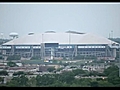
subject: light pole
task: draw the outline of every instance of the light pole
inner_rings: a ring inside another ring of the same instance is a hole
[[[112,33],[111,37],[113,40],[113,31],[111,31],[111,35]]]

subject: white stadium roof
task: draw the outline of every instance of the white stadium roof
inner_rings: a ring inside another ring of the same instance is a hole
[[[28,34],[28,35],[14,39],[8,42],[3,44],[4,45],[40,45],[42,43],[56,42],[60,44],[110,44],[114,43],[119,44],[106,38],[101,36],[89,33],[80,33],[82,34],[78,33],[68,33],[70,32],[62,33],[56,33],[50,32],[52,33],[39,33],[35,34],[35,33],[31,35]]]

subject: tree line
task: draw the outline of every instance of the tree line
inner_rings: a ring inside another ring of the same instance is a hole
[[[94,71],[93,72],[89,72],[81,69],[78,69],[70,71],[65,71],[60,74],[50,74],[38,75],[35,77],[27,77],[27,75],[23,73],[22,72],[17,74],[18,76],[19,77],[14,77],[9,81],[5,84],[1,84],[1,86],[8,87],[119,87],[120,85],[119,69],[118,66],[114,65],[111,66],[106,69],[105,69],[103,73],[99,73]],[[94,79],[90,78],[82,78],[76,79],[75,76],[83,76],[81,77],[88,76],[105,76],[108,78],[98,78]],[[0,79],[2,83],[2,81],[4,79]]]

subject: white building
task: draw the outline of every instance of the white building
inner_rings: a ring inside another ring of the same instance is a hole
[[[19,55],[24,58],[30,58],[34,56],[40,57],[43,59],[47,58],[51,59],[58,58],[72,58],[78,55],[93,56],[95,56],[99,58],[106,59],[112,59],[114,60],[116,56],[116,49],[118,49],[119,44],[116,42],[110,40],[102,36],[93,34],[91,33],[82,33],[73,31],[69,31],[62,33],[58,33],[50,31],[48,31],[44,33],[37,33],[29,34],[25,36],[17,38],[14,39],[8,42],[3,44],[0,48],[3,52],[3,54],[7,56],[12,55]]]

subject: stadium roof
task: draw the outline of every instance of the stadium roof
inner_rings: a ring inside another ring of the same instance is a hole
[[[34,34],[30,34],[29,36],[29,34],[25,36],[14,39],[8,42],[3,44],[4,45],[40,45],[42,43],[48,43],[52,42],[50,43],[56,42],[60,44],[112,44],[114,43],[119,44],[116,42],[112,41],[107,38],[97,35],[89,33],[78,33],[74,32],[76,33],[72,32],[58,33],[54,32],[54,33],[52,32],[48,32],[50,33],[39,33],[35,34],[34,32]]]

